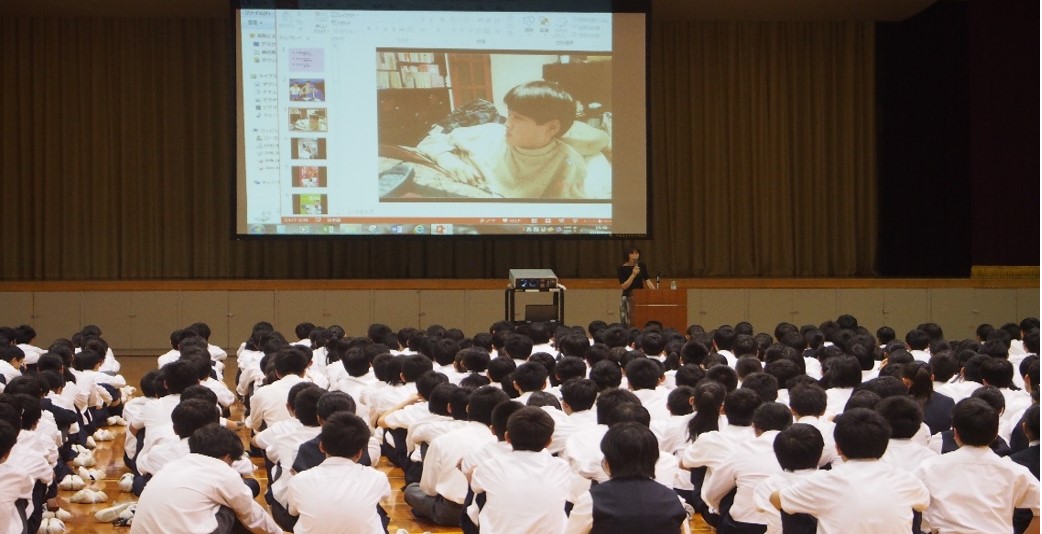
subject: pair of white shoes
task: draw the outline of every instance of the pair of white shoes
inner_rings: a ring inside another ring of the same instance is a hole
[[[55,518],[61,521],[67,520],[71,518],[72,514],[66,510],[61,508],[54,510],[49,510],[42,513],[42,518],[46,519],[49,518]]]
[[[118,489],[122,492],[132,492],[133,488],[134,476],[132,473],[125,473],[120,479],[117,485]]]
[[[94,455],[92,451],[84,449],[80,452],[77,455],[73,460],[73,465],[80,467],[91,467],[96,465],[96,460]]]
[[[84,467],[79,467],[77,471],[77,475],[84,481],[98,481],[104,479],[105,475],[103,471],[96,469],[88,469]]]
[[[78,491],[69,498],[70,502],[81,504],[93,504],[106,502],[108,499],[107,495],[103,492],[99,490],[94,490],[89,488],[85,488]]]
[[[95,519],[100,522],[105,522],[109,523],[119,520],[132,520],[136,511],[137,502],[126,502],[128,503],[116,504],[107,508],[102,509],[95,513]]]
[[[80,490],[86,487],[86,484],[83,478],[77,475],[69,474],[64,477],[59,483],[58,487],[62,490]]]
[[[96,431],[92,436],[95,441],[111,441],[115,439],[115,434],[111,431],[105,428],[101,428]]]
[[[62,534],[67,532],[67,528],[63,521],[55,517],[51,517],[49,518],[43,518],[37,532],[41,534]]]
[[[127,426],[127,421],[123,417],[119,416],[110,416],[106,421],[107,426],[114,426],[118,425],[123,426]]]

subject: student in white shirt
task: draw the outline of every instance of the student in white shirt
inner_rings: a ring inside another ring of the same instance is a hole
[[[10,453],[16,443],[19,429],[6,420],[0,419],[0,534],[22,534],[27,527],[24,510],[19,511],[16,505],[16,501],[32,493],[34,480],[24,475],[19,466],[10,462]]]
[[[290,482],[287,495],[289,513],[299,517],[294,529],[295,533],[366,534],[386,531],[388,521],[379,508],[380,500],[391,497],[391,488],[386,475],[372,468],[357,464],[370,438],[370,428],[361,418],[349,413],[340,412],[332,415],[323,425],[320,436],[320,448],[326,455],[326,461],[297,475]]]
[[[175,406],[180,402],[181,393],[190,386],[198,384],[197,371],[194,365],[186,360],[178,360],[163,367],[160,371],[157,382],[161,381],[166,391],[165,395],[147,404],[141,411],[140,416],[128,425],[129,432],[136,436],[141,429],[146,429],[145,437],[137,453],[142,453],[164,436],[173,436],[170,415]]]
[[[4,384],[22,375],[21,369],[25,358],[24,352],[19,348],[15,346],[5,346],[0,348],[0,373],[4,378]]]
[[[924,513],[924,518],[937,532],[1008,532],[1012,530],[1013,508],[1031,509],[1037,527],[1040,497],[1038,479],[1025,467],[993,453],[989,446],[998,434],[999,414],[983,400],[971,398],[958,402],[953,410],[953,430],[958,449],[926,461],[915,471],[915,475],[926,484],[930,492],[929,506]]]
[[[210,424],[196,431],[189,439],[190,454],[168,464],[152,479],[139,500],[131,529],[131,533],[212,533],[223,527],[228,529],[237,522],[253,532],[280,534],[282,531],[267,512],[255,501],[251,492],[230,464],[243,455],[243,445],[237,434],[217,424]]]
[[[255,432],[259,431],[263,425],[270,426],[280,421],[290,418],[286,403],[288,392],[294,385],[305,380],[304,375],[309,363],[309,355],[306,350],[297,346],[284,346],[273,355],[273,363],[276,375],[278,379],[274,382],[263,386],[256,389],[250,401],[251,410],[245,421],[246,425]]]
[[[550,443],[554,426],[552,418],[543,410],[535,407],[524,407],[510,416],[507,423],[506,440],[511,443],[513,451],[501,456],[492,456],[479,463],[473,472],[470,483],[475,494],[485,493],[486,501],[480,510],[478,526],[484,531],[505,534],[539,532],[560,532],[564,530],[567,519],[565,512],[571,473],[565,462],[550,455],[544,448]]]
[[[515,399],[523,404],[527,404],[528,397],[535,391],[543,391],[546,387],[549,373],[546,367],[539,363],[533,362],[524,362],[517,366],[511,376],[511,385],[520,395]]]
[[[823,449],[825,445],[821,432],[812,425],[795,422],[792,426],[778,433],[773,442],[774,455],[783,471],[770,476],[754,488],[753,503],[766,520],[766,534],[783,534],[786,527],[797,532],[809,533],[817,531],[817,519],[806,514],[784,514],[771,505],[770,496],[775,492],[794,484],[802,478],[816,472]]]
[[[652,420],[656,421],[668,419],[670,414],[666,403],[669,392],[663,385],[664,379],[664,370],[660,362],[644,357],[632,359],[625,365],[625,372],[629,388],[640,399],[642,404],[650,413]]]
[[[209,424],[219,423],[220,417],[216,404],[210,401],[199,398],[191,398],[183,400],[176,406],[171,414],[173,432],[180,439],[164,441],[153,446],[147,453],[143,453],[138,459],[137,464],[139,471],[144,475],[153,475],[157,473],[168,464],[189,454],[190,450],[188,440],[195,431]],[[251,476],[255,468],[247,456],[234,459],[232,466],[242,476]]]
[[[578,432],[597,426],[596,411],[592,409],[597,398],[598,390],[594,382],[585,378],[574,378],[564,383],[561,387],[561,399],[562,410],[548,409],[548,413],[555,419],[555,428],[551,444],[547,448],[552,453],[557,454],[563,451],[569,438]]]
[[[423,461],[422,477],[419,483],[408,484],[404,491],[405,501],[412,507],[414,515],[431,520],[442,525],[459,526],[465,498],[467,494],[467,481],[458,466],[466,455],[495,442],[495,437],[490,430],[493,409],[499,404],[510,400],[501,389],[486,385],[470,394],[466,408],[469,421],[457,429],[442,435],[432,440]]]
[[[838,451],[843,460],[828,471],[818,471],[790,485],[772,493],[770,501],[775,508],[787,513],[806,513],[818,519],[818,533],[882,534],[905,534],[911,531],[913,522],[913,511],[924,511],[930,500],[930,494],[922,483],[910,474],[879,461],[886,449],[891,431],[884,418],[873,410],[852,408],[836,418],[835,440]]]
[[[824,363],[824,381],[827,385],[827,406],[826,413],[830,416],[838,415],[843,412],[845,404],[853,392],[854,387],[860,385],[862,381],[861,365],[858,359],[853,356],[842,355],[827,359]]]
[[[833,436],[835,424],[824,416],[827,406],[827,395],[824,389],[816,384],[800,384],[793,387],[790,392],[789,405],[796,423],[804,423],[815,427],[819,432],[824,442],[824,447],[819,456],[818,468],[831,464],[838,456],[836,452]]]
[[[882,456],[881,461],[904,471],[911,472],[923,462],[938,455],[937,452],[912,439],[919,431],[922,424],[922,413],[917,403],[909,397],[901,396],[894,396],[881,400],[874,409],[886,419],[892,430],[886,453]]]

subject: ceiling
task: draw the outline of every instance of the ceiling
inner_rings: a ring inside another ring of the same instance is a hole
[[[651,0],[653,21],[701,21],[716,20],[739,21],[821,21],[834,20],[895,21],[905,19],[923,10],[937,0]],[[55,17],[182,18],[227,18],[230,12],[228,0],[2,0],[0,4],[0,16]]]

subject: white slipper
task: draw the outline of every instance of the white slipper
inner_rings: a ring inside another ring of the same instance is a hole
[[[74,474],[70,474],[65,476],[59,484],[59,489],[66,490],[74,490],[72,491],[80,490],[86,487],[86,484],[82,477]]]
[[[43,519],[37,531],[42,534],[62,534],[67,531],[67,527],[62,520],[53,517]]]
[[[120,513],[137,503],[134,502],[126,502],[128,503],[114,504],[114,505],[100,510],[95,513],[95,519],[100,522],[106,522],[106,523],[114,521],[120,518]]]
[[[117,485],[118,489],[123,492],[131,492],[133,488],[134,475],[131,473],[125,473],[120,479]]]

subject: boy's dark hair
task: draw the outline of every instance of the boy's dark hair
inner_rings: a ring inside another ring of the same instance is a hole
[[[487,376],[472,372],[460,380],[459,384],[461,388],[470,390],[472,391],[484,386],[490,385],[491,381]]]
[[[929,363],[933,376],[933,380],[940,382],[946,383],[959,372],[960,367],[958,360],[949,353],[943,353],[939,354],[933,354],[930,359]]]
[[[305,339],[309,339],[310,334],[313,329],[315,329],[316,325],[310,322],[303,322],[296,325],[294,332],[297,338],[301,340]]]
[[[970,397],[982,400],[988,404],[997,412],[1001,414],[1005,410],[1006,404],[1005,397],[998,388],[986,385],[976,389],[971,393]]]
[[[808,424],[796,423],[781,431],[774,439],[773,448],[778,461],[783,470],[792,471],[816,468],[824,448],[823,436],[817,428]]]
[[[613,425],[607,431],[601,441],[600,448],[602,452],[612,479],[653,479],[655,475],[655,466],[659,456],[659,445],[656,437],[647,426],[633,422],[626,422]]]
[[[1028,441],[1034,441],[1039,439],[1040,433],[1040,409],[1039,404],[1033,404],[1028,408],[1026,409],[1020,421],[1023,426],[1023,430]]]
[[[349,376],[356,377],[360,377],[366,375],[369,371],[371,367],[370,360],[363,350],[357,348],[353,348],[346,351],[341,359],[343,365]]]
[[[74,368],[79,371],[92,370],[103,360],[103,356],[92,350],[83,350],[75,354],[74,361]],[[10,362],[17,357],[25,357],[21,350],[16,347],[6,347],[0,350],[0,359]],[[21,354],[21,356],[16,355]]]
[[[773,402],[766,402],[757,407],[753,415],[752,422],[754,427],[762,432],[776,430],[780,431],[785,429],[793,424],[793,418],[789,407],[781,403]]]
[[[449,413],[454,420],[459,421],[467,421],[469,416],[467,411],[469,403],[470,391],[457,386],[452,392],[450,396],[448,405]]]
[[[506,401],[498,404],[493,408],[491,420],[491,426],[494,433],[499,441],[504,441],[507,428],[507,422],[510,416],[517,411],[525,407],[524,405],[516,401]]]
[[[713,341],[718,350],[730,350],[732,347],[737,335],[733,327],[729,325],[721,325],[713,334]]]
[[[567,381],[560,388],[562,400],[567,403],[573,412],[588,410],[594,405],[599,390],[596,384],[592,380],[583,378],[578,378]]]
[[[437,385],[432,391],[428,401],[428,409],[433,414],[445,416],[451,416],[448,408],[454,392],[460,388],[454,384],[448,383],[443,383]]]
[[[768,362],[764,367],[764,373],[774,376],[778,383],[779,388],[789,389],[793,387],[793,379],[804,374],[804,372],[797,363],[790,359],[784,357]]]
[[[406,383],[414,382],[422,375],[426,372],[433,370],[433,364],[431,360],[421,354],[412,354],[414,355],[402,356],[398,358],[401,362],[401,373],[402,377]]]
[[[432,391],[439,385],[444,384],[449,382],[448,376],[443,373],[431,370],[424,373],[415,380],[417,394],[422,398],[429,401]]]
[[[551,416],[539,407],[524,407],[511,414],[507,421],[507,435],[514,451],[532,451],[537,452],[543,450],[550,441],[554,428],[554,422]]]
[[[640,404],[629,402],[624,402],[611,409],[607,414],[603,423],[610,427],[616,424],[627,422],[637,422],[647,427],[650,426],[650,414],[646,408]]]
[[[741,388],[756,391],[764,402],[773,402],[777,400],[779,387],[777,379],[772,375],[760,372],[756,372],[746,376],[741,385]]]
[[[752,335],[742,334],[738,334],[733,344],[732,349],[733,354],[738,358],[748,357],[759,361],[758,356],[758,349],[757,344]]]
[[[727,416],[728,424],[732,426],[751,426],[753,413],[763,402],[759,395],[755,391],[748,389],[737,389],[728,393],[724,400],[723,406],[725,415]]]
[[[799,416],[822,416],[827,408],[827,394],[824,389],[816,384],[802,384],[793,387],[789,393],[789,405],[793,411]]]
[[[546,381],[549,374],[545,366],[541,364],[533,362],[525,362],[517,367],[512,374],[512,379],[520,393],[542,390],[545,386]]]
[[[243,455],[244,449],[240,437],[233,431],[222,426],[218,423],[211,423],[196,430],[188,439],[190,452],[207,456],[217,459],[222,459],[227,456],[234,460],[239,458]]]
[[[590,348],[590,344],[588,340],[584,335],[578,334],[567,334],[556,339],[556,346],[563,356],[568,356],[572,357],[585,358]]]
[[[446,338],[441,338],[433,341],[431,345],[431,355],[438,364],[444,366],[452,364],[454,362],[456,354],[460,351],[460,344],[454,340]]]
[[[305,372],[311,359],[310,350],[304,347],[295,345],[281,347],[275,354],[274,359],[274,368],[276,372],[281,378],[292,374],[301,375]]]
[[[5,394],[0,396],[0,403],[7,404],[13,408],[19,419],[20,429],[25,430],[31,430],[39,421],[42,415],[40,399],[27,394]],[[12,417],[11,424],[16,423]]]
[[[561,410],[561,405],[559,400],[553,394],[543,391],[532,392],[526,404],[527,406],[542,407],[552,407]]]
[[[706,370],[706,379],[717,382],[724,386],[728,392],[734,391],[738,386],[738,376],[734,369],[726,365],[717,365]]]
[[[490,360],[487,367],[487,372],[488,376],[493,382],[500,383],[516,369],[517,365],[515,361],[508,357],[500,356]]]
[[[459,356],[462,367],[467,371],[481,373],[485,372],[488,367],[491,360],[489,352],[482,348],[474,347],[461,350]]]
[[[194,385],[187,388],[181,393],[180,401],[191,400],[201,400],[208,403],[213,406],[216,411],[218,400],[215,392],[204,386],[200,385]]]
[[[884,417],[874,410],[859,408],[855,408],[844,412],[835,418],[836,425],[834,432],[834,436],[837,447],[842,454],[849,459],[878,459],[885,453],[891,434],[891,429]]]
[[[181,394],[184,390],[190,386],[199,384],[198,373],[194,364],[189,361],[179,359],[167,364],[162,367],[162,376],[166,390],[171,394]]]
[[[959,439],[963,444],[981,447],[990,445],[995,439],[998,433],[999,421],[999,412],[982,399],[971,397],[958,402],[952,410],[952,426]]]
[[[543,366],[546,370],[550,383],[555,386],[559,384],[556,377],[556,362],[553,356],[546,352],[536,352],[530,355],[526,363],[536,363]]]
[[[705,372],[699,365],[687,364],[679,367],[674,376],[677,387],[683,386],[696,387],[705,377]]]
[[[555,83],[541,80],[535,80],[514,87],[508,91],[503,100],[509,110],[532,119],[539,125],[543,125],[553,120],[558,120],[560,128],[555,137],[559,137],[568,131],[574,121],[576,113],[575,100]]]
[[[896,439],[910,439],[919,431],[923,420],[923,413],[919,405],[909,397],[901,396],[894,396],[881,400],[874,409],[886,419],[891,428],[891,438]]]
[[[827,368],[825,375],[829,388],[851,388],[860,384],[862,380],[861,367],[860,361],[856,357],[843,355],[832,358],[826,362]]]
[[[182,439],[191,437],[195,431],[209,424],[218,423],[220,418],[216,405],[200,399],[188,399],[180,402],[172,411],[170,416],[175,434]]]
[[[328,419],[334,414],[338,412],[345,412],[353,414],[356,412],[357,404],[350,394],[340,391],[325,391],[320,397],[316,405],[316,417],[324,421]]]
[[[369,427],[364,420],[351,413],[341,411],[332,414],[329,418],[325,420],[319,435],[320,444],[326,455],[345,458],[356,458],[367,445],[371,434]]]
[[[304,426],[311,427],[318,426],[317,411],[317,406],[320,399],[327,391],[320,387],[314,386],[315,387],[307,388],[297,394],[292,404],[295,416]]]
[[[527,360],[532,353],[533,345],[532,340],[526,336],[519,334],[511,334],[505,338],[502,352],[506,354],[509,358],[516,360]]]
[[[993,357],[986,361],[982,362],[980,369],[982,380],[989,385],[999,388],[1009,388],[1013,383],[1013,376],[1014,372],[1013,365],[1007,360]]]
[[[39,399],[45,395],[46,391],[43,385],[37,375],[25,375],[18,376],[10,380],[3,392],[10,395],[17,394],[24,394]]]
[[[896,333],[893,328],[887,326],[883,326],[877,329],[876,334],[878,341],[881,345],[885,345],[892,341],[896,339]]]
[[[905,341],[911,350],[926,350],[929,346],[930,340],[930,336],[928,333],[918,329],[913,329],[906,334]]]
[[[587,368],[586,362],[582,358],[571,356],[565,356],[558,361],[555,367],[555,372],[560,383],[563,384],[570,380],[578,378],[586,378]]]
[[[65,386],[66,382],[65,378],[56,371],[50,370],[45,371],[40,371],[38,377],[42,385],[50,392],[56,392]]]
[[[509,397],[502,389],[492,386],[484,386],[477,389],[470,395],[467,407],[467,412],[471,421],[479,422],[486,425],[491,425],[493,420],[493,412],[496,407],[501,404],[509,401]]]
[[[694,388],[689,386],[677,386],[667,397],[667,408],[672,415],[686,415],[693,413],[693,400],[695,393]]]
[[[844,410],[848,410],[856,408],[860,408],[874,410],[876,405],[882,400],[880,396],[873,391],[866,389],[861,389],[863,390],[854,391],[845,404]]]
[[[883,375],[871,379],[863,383],[858,389],[863,390],[871,391],[877,394],[882,400],[893,396],[907,396],[908,390],[903,381],[895,376],[889,376]]]
[[[15,327],[15,336],[13,341],[18,344],[27,344],[34,340],[37,336],[35,329],[32,326],[25,324]]]
[[[690,364],[701,365],[704,359],[710,352],[706,345],[698,341],[692,340],[685,343],[682,347],[680,353],[680,359],[685,365]]]
[[[763,364],[754,356],[744,356],[737,359],[735,366],[735,371],[739,378],[743,380],[745,376],[754,373],[763,371]]]
[[[653,331],[649,331],[641,334],[638,340],[638,345],[643,353],[650,356],[661,354],[665,348],[666,342],[661,333]]]
[[[622,377],[622,371],[618,364],[610,360],[606,359],[594,364],[591,368],[589,375],[590,380],[597,384],[601,391],[619,387]]]
[[[596,419],[598,424],[608,424],[608,420],[610,412],[620,405],[626,403],[641,404],[640,399],[630,391],[621,389],[613,389],[601,392],[596,401]]]
[[[632,360],[625,366],[628,383],[632,389],[636,390],[645,389],[654,389],[659,385],[664,373],[662,368],[659,362],[645,357]]]
[[[20,433],[20,429],[13,426],[6,420],[0,419],[0,458],[6,457],[16,443],[18,434]]]

